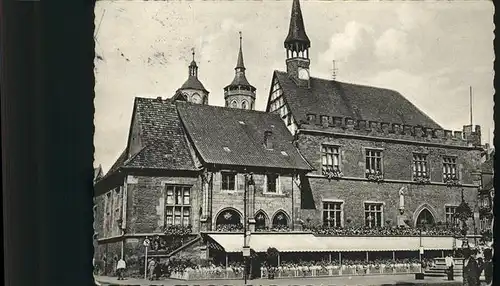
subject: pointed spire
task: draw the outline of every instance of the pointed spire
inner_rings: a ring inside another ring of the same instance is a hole
[[[289,45],[297,43],[303,44],[306,48],[310,48],[310,41],[305,31],[301,9],[299,0],[293,0],[289,30],[288,35],[285,40],[285,49]]]
[[[240,30],[239,34],[239,38],[240,44],[238,57],[237,62],[236,69],[242,69],[244,70],[245,68],[243,60],[242,43],[242,33]]]
[[[192,55],[192,61],[190,65],[190,67],[197,67],[197,65],[195,61],[195,51],[194,46],[192,49],[191,47]]]

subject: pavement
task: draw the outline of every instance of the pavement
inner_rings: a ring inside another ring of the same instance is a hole
[[[455,286],[462,285],[462,277],[456,277],[454,281],[447,281],[445,277],[427,277],[423,280],[415,280],[415,275],[392,275],[354,276],[310,278],[278,279],[271,280],[265,279],[248,280],[246,285],[255,286],[297,286],[301,285],[336,286],[353,286],[364,285],[371,286],[400,285],[410,285],[414,286],[421,285],[438,285]],[[96,280],[103,286],[125,285],[130,286],[148,286],[153,285],[176,286],[186,286],[190,285],[197,286],[215,286],[219,285],[230,286],[245,286],[244,280],[209,280],[189,281],[170,279],[155,281],[151,281],[143,279],[129,278],[125,280],[119,280],[115,277],[99,276],[95,276]]]

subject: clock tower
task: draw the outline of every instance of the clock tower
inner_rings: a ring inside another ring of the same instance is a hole
[[[189,66],[189,74],[188,78],[184,84],[177,91],[173,98],[175,100],[179,100],[186,101],[198,104],[208,104],[208,98],[209,92],[204,88],[203,84],[199,81],[198,76],[198,67],[194,57],[195,57],[195,52],[193,47],[192,52],[193,59]]]
[[[305,31],[299,0],[293,0],[289,30],[289,32],[284,42],[284,46],[286,50],[287,58],[286,60],[287,72],[290,78],[292,78],[299,87],[309,88],[310,84],[309,78],[310,76],[310,62],[309,55],[310,41]]]

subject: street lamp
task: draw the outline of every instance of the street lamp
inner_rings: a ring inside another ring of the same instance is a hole
[[[462,188],[461,197],[461,202],[457,208],[455,214],[456,218],[462,222],[462,226],[461,233],[463,237],[463,240],[466,241],[466,236],[468,231],[467,220],[473,216],[473,212],[468,204],[464,199],[464,191]]]
[[[422,219],[419,224],[417,220],[417,226],[419,230],[419,253],[420,269],[420,273],[418,274],[416,274],[416,279],[420,280],[424,279],[423,270],[423,266],[422,257],[424,253],[424,248],[422,242],[422,234],[425,234],[425,232],[423,232],[424,225],[428,222],[424,219]]]
[[[253,178],[253,174],[251,173],[249,174],[245,174],[244,202],[244,224],[243,222],[244,232],[243,236],[244,240],[243,243],[244,243],[243,247],[244,265],[244,278],[245,284],[247,283],[248,271],[248,259],[250,255],[250,249],[247,243],[247,220],[248,222],[247,215],[247,203],[248,187],[255,184]]]

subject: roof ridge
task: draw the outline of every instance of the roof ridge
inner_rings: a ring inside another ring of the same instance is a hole
[[[238,108],[232,108],[223,106],[213,105],[205,105],[197,104],[189,102],[178,101],[173,104],[181,104],[194,106],[202,108],[214,108],[226,110],[231,111],[246,113],[257,113],[266,114],[270,116],[279,116],[278,114],[259,110],[242,109]]]

